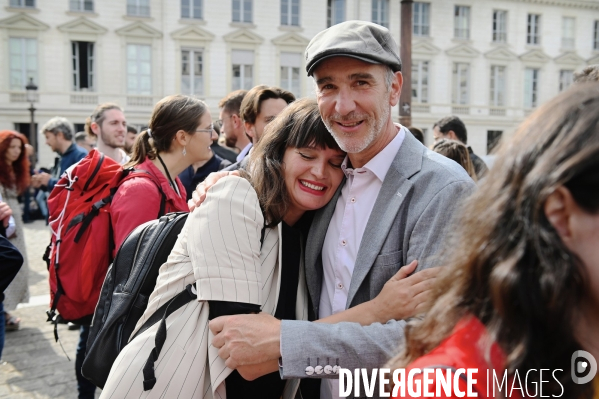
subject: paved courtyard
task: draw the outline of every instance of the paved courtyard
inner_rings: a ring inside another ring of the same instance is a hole
[[[22,399],[20,398],[56,398],[73,399],[77,398],[77,388],[74,369],[74,361],[79,331],[69,331],[66,325],[60,325],[58,331],[60,340],[64,348],[64,352],[54,338],[52,325],[46,322],[45,312],[48,308],[49,301],[48,288],[48,275],[45,263],[41,258],[50,238],[49,230],[43,221],[36,221],[25,225],[25,234],[29,264],[29,285],[31,298],[29,303],[20,305],[14,314],[21,318],[21,327],[19,331],[7,332],[3,356],[0,366],[0,398]],[[95,396],[99,397],[99,389]]]

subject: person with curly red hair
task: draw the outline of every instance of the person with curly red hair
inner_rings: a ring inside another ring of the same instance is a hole
[[[4,304],[6,330],[15,330],[19,328],[20,319],[8,313],[16,308],[17,304],[29,301],[28,280],[28,267],[21,210],[17,197],[27,189],[30,183],[29,161],[24,146],[29,142],[23,134],[14,131],[6,130],[0,132],[0,193],[2,200],[7,203],[12,210],[16,228],[8,239],[23,254],[24,263],[20,271],[4,293]]]

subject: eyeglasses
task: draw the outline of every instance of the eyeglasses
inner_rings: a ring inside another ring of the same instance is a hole
[[[224,120],[220,119],[214,122],[215,127],[216,126],[221,126],[223,125],[223,121]],[[232,115],[228,115],[225,117],[232,118],[234,116],[238,116],[239,118],[239,115],[235,114],[230,114]]]
[[[207,129],[197,129],[196,132],[200,132],[207,133],[211,135],[214,131],[214,124],[211,124],[209,128]]]

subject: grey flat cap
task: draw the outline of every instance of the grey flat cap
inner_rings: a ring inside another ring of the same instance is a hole
[[[309,42],[305,53],[307,74],[311,76],[316,65],[321,61],[328,58],[338,56],[347,56],[371,63],[388,65],[394,72],[401,71],[401,60],[398,54],[398,46],[392,37],[388,29],[377,24],[364,21],[347,21],[331,27],[319,33]]]

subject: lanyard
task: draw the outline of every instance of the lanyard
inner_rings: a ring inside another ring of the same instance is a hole
[[[171,186],[178,195],[180,196],[180,194],[177,186],[171,177],[167,167],[166,166],[161,157],[157,153],[157,157],[162,165],[164,169],[168,179]]]

